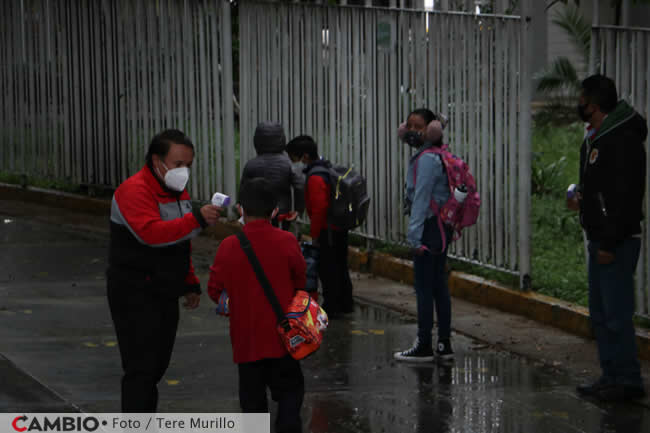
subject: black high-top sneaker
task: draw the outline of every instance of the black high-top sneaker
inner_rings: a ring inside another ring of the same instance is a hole
[[[404,351],[395,353],[394,358],[399,361],[419,363],[424,362],[432,362],[434,358],[433,350],[431,346],[426,346],[419,343],[419,339],[416,339],[413,347]]]

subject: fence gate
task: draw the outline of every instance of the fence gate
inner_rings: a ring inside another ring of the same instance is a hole
[[[592,67],[596,71],[611,78],[615,81],[619,97],[627,101],[648,120],[648,128],[650,128],[650,28],[638,29],[607,26],[595,26],[592,30],[592,53],[594,60]],[[646,178],[646,197],[644,205],[645,224],[643,226],[643,239],[641,253],[637,267],[636,281],[637,291],[636,303],[637,313],[650,318],[650,201],[648,197],[650,189],[650,177]],[[650,155],[646,142],[646,172],[650,174]]]
[[[522,23],[519,17],[494,16],[405,10],[244,1],[240,5],[241,154],[244,161],[254,155],[252,136],[257,122],[267,120],[280,121],[290,137],[305,133],[314,136],[324,157],[337,163],[353,165],[367,177],[372,201],[368,223],[359,232],[366,237],[402,243],[406,236],[406,219],[402,211],[403,188],[410,150],[397,139],[396,130],[412,108],[425,107],[445,113],[450,119],[445,135],[453,151],[465,157],[477,178],[483,202],[478,225],[465,232],[452,251],[452,255],[517,273],[520,269],[520,243],[530,235],[528,215],[519,211],[520,184],[530,186],[530,171],[520,172],[519,158],[530,156],[530,140],[520,146],[520,136],[530,134],[529,123],[520,123],[520,35]],[[529,269],[529,254],[524,255],[524,268]]]
[[[0,90],[4,97],[0,105],[0,169],[10,172],[63,179],[76,183],[116,185],[142,166],[149,141],[156,132],[171,127],[183,129],[195,143],[197,159],[192,171],[190,190],[194,198],[206,200],[215,189],[234,195],[236,178],[232,89],[231,19],[230,4],[227,0],[55,0],[11,0],[3,3],[0,38]]]

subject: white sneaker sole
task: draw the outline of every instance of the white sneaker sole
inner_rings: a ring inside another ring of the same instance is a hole
[[[396,352],[394,355],[394,359],[398,361],[416,363],[418,363],[433,362],[434,358],[434,356],[419,357],[407,356],[403,356],[400,352]]]

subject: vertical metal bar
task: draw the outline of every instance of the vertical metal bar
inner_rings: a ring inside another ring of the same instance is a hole
[[[480,257],[483,262],[487,262],[490,259],[489,254],[490,247],[489,243],[490,239],[489,235],[492,209],[493,204],[491,198],[491,183],[489,177],[489,172],[490,160],[488,151],[489,147],[489,119],[491,111],[489,96],[489,85],[490,81],[489,68],[489,44],[487,32],[484,28],[480,34],[481,44],[480,62],[481,74],[480,89],[481,99],[480,108],[481,140],[480,175],[481,183],[488,186],[484,193],[482,206],[488,212],[484,212],[481,222]]]
[[[108,106],[107,123],[108,151],[105,155],[109,172],[106,178],[106,182],[110,185],[119,186],[120,155],[119,148],[119,117],[116,107],[119,102],[119,85],[116,90],[116,86],[119,81],[119,63],[121,59],[116,59],[115,55],[119,41],[119,34],[117,28],[117,17],[116,4],[113,2],[103,2],[106,13],[107,24],[106,29],[106,51],[105,64],[107,80],[107,100]]]
[[[91,49],[93,52],[93,62],[94,70],[91,76],[92,83],[90,100],[95,109],[92,112],[91,125],[91,132],[93,152],[93,161],[96,172],[96,176],[92,179],[92,183],[101,184],[105,184],[105,150],[107,146],[105,128],[106,124],[105,119],[105,80],[103,60],[105,55],[102,42],[105,35],[105,20],[103,15],[101,2],[91,2],[90,13],[92,23],[90,32],[94,45]]]
[[[531,0],[522,0],[522,13],[520,57],[520,84],[521,88],[520,95],[520,116],[519,191],[519,203],[520,233],[519,245],[520,253],[520,288],[525,289],[530,289],[531,257],[531,195],[530,191],[532,150],[531,145],[531,117],[532,83],[531,73],[532,69],[532,57],[533,51],[530,18],[532,10]]]
[[[128,85],[128,91],[130,106],[129,112],[127,118],[130,125],[130,134],[129,151],[131,164],[130,167],[130,174],[136,172],[141,165],[142,157],[145,153],[144,144],[145,141],[151,139],[144,130],[144,125],[142,121],[142,111],[145,107],[142,101],[142,70],[140,69],[139,60],[142,55],[140,48],[141,4],[138,2],[134,4],[129,2],[127,4],[133,14],[127,14],[129,21],[127,27],[130,38],[127,47],[129,51],[129,63],[130,69]],[[182,111],[184,107],[179,106],[178,109]]]
[[[46,43],[46,26],[43,1],[37,6],[40,10],[34,14],[35,21],[34,32],[34,41],[33,62],[36,85],[34,89],[35,95],[34,118],[32,119],[35,139],[34,146],[36,158],[34,162],[34,174],[42,177],[46,176],[46,167],[49,159],[47,141],[47,126],[46,122],[47,104],[46,71],[47,67]]]
[[[328,8],[328,26],[329,30],[328,34],[329,44],[329,75],[328,79],[329,89],[328,99],[329,105],[329,113],[328,142],[324,149],[325,153],[330,159],[334,159],[336,150],[336,107],[337,103],[336,92],[336,63],[339,47],[337,22],[336,17],[336,9]]]
[[[25,35],[26,59],[26,67],[28,75],[27,87],[28,103],[28,111],[29,115],[28,119],[29,125],[29,154],[23,151],[23,166],[26,174],[33,175],[35,174],[38,155],[38,150],[37,146],[38,142],[36,122],[37,122],[36,83],[36,42],[37,33],[35,29],[34,20],[32,15],[29,20],[31,24],[26,28],[30,31]],[[28,166],[26,158],[30,159]],[[29,18],[26,13],[25,18]],[[27,122],[24,126],[27,127]]]
[[[254,105],[251,85],[254,79],[252,72],[251,58],[254,48],[251,33],[251,16],[250,9],[253,7],[247,3],[243,3],[240,8],[239,13],[240,49],[240,87],[241,91],[240,112],[240,134],[239,139],[240,173],[237,173],[238,178],[243,170],[246,154],[246,145],[250,140],[249,135],[252,128],[252,120],[251,111]]]
[[[8,52],[9,44],[9,40],[11,29],[9,23],[11,16],[10,9],[11,5],[7,5],[5,9],[4,14],[0,19],[0,24],[5,31],[0,32],[0,58],[7,59],[0,64],[0,91],[4,96],[0,110],[0,147],[0,170],[6,170],[8,159],[5,153],[11,143],[8,139],[12,126],[9,120],[9,113],[11,112],[9,105],[11,101],[10,92],[11,85],[9,77],[9,69],[11,68],[10,59]]]
[[[44,4],[44,30],[45,42],[43,59],[45,64],[43,68],[42,75],[45,81],[44,85],[45,91],[43,107],[42,108],[45,127],[44,136],[46,147],[46,158],[44,162],[44,175],[47,177],[54,177],[59,163],[58,159],[59,155],[56,146],[57,125],[54,120],[55,114],[56,103],[54,99],[54,83],[56,61],[53,51],[54,38],[52,13],[49,0],[46,0]]]
[[[646,300],[645,309],[646,314],[650,314],[650,220],[646,217],[644,226],[646,259],[645,265],[646,275],[644,280],[638,284],[645,289]],[[646,194],[645,203],[646,209],[645,216],[650,215],[650,200],[648,196],[650,193],[650,176],[647,175],[650,171],[650,154],[646,145],[646,184],[645,187]],[[647,78],[650,74],[650,32],[645,32],[645,39],[644,47],[645,55],[645,75]],[[650,79],[646,79],[645,100],[645,116],[648,123],[648,129],[650,129]],[[643,262],[641,262],[643,267]]]
[[[592,15],[592,22],[590,50],[589,63],[589,68],[588,70],[590,75],[595,74],[597,69],[597,61],[596,57],[597,51],[597,45],[599,33],[595,26],[599,26],[600,12],[600,6],[598,0],[594,0],[592,3],[593,12]]]
[[[211,196],[211,191],[208,189],[211,175],[214,170],[210,170],[210,159],[209,136],[208,134],[210,126],[208,122],[208,91],[207,80],[214,81],[214,77],[210,76],[207,71],[207,63],[208,51],[206,47],[207,32],[205,19],[209,17],[206,5],[197,5],[197,24],[196,29],[198,41],[198,64],[197,85],[200,94],[197,102],[200,104],[198,119],[198,127],[195,133],[195,138],[198,142],[200,165],[199,173],[200,177],[198,187],[193,192],[193,197],[199,199],[208,200]]]
[[[19,141],[17,139],[19,104],[18,105],[19,82],[17,76],[17,65],[19,62],[19,55],[16,46],[16,40],[18,33],[16,29],[18,20],[16,9],[16,2],[12,2],[8,5],[6,18],[7,22],[7,32],[5,32],[7,39],[7,59],[10,59],[8,63],[8,83],[9,93],[6,99],[8,106],[10,119],[8,125],[9,127],[6,153],[2,156],[5,163],[3,167],[11,172],[15,172],[15,148]]]
[[[387,162],[390,168],[390,184],[392,189],[392,193],[389,203],[393,211],[394,218],[390,225],[392,229],[390,236],[390,240],[395,241],[399,241],[400,225],[400,221],[402,213],[401,199],[402,191],[402,177],[400,171],[401,164],[400,158],[400,152],[396,150],[399,145],[396,141],[397,136],[396,131],[400,122],[399,119],[400,114],[399,107],[399,85],[400,81],[398,75],[397,44],[392,38],[397,37],[397,24],[398,16],[395,12],[391,12],[390,18],[392,27],[389,67],[390,99],[388,104],[389,112],[389,119],[386,134],[388,138],[387,142],[389,159]],[[353,125],[356,125],[353,120]]]
[[[493,60],[494,69],[496,73],[495,81],[495,143],[494,141],[496,155],[495,174],[496,185],[495,194],[496,217],[494,226],[496,231],[494,264],[500,267],[504,265],[504,228],[506,227],[504,213],[504,196],[503,165],[504,151],[503,128],[504,121],[503,114],[506,110],[504,110],[503,97],[504,88],[503,84],[504,78],[502,67],[504,63],[504,54],[506,41],[504,39],[505,29],[502,27],[503,23],[497,21],[495,24],[496,42],[494,47],[496,56]]]
[[[150,74],[151,80],[151,106],[150,111],[152,118],[151,124],[153,133],[157,133],[161,131],[161,122],[163,102],[162,96],[161,75],[166,66],[164,62],[162,46],[162,40],[163,34],[161,30],[161,25],[164,15],[163,2],[159,1],[155,3],[150,3],[148,10],[148,22],[149,46],[148,50],[151,55],[151,70]]]
[[[385,134],[380,131],[377,135],[376,146],[375,150],[377,158],[376,175],[375,179],[377,183],[379,193],[377,198],[379,214],[378,217],[378,229],[381,237],[388,237],[386,227],[388,218],[391,211],[391,207],[387,205],[387,188],[388,184],[386,176],[380,176],[379,173],[386,173],[385,166],[387,155],[385,151],[386,147]],[[375,116],[377,120],[377,128],[384,128],[386,124],[385,108],[388,103],[386,95],[387,91],[387,81],[385,63],[386,54],[383,52],[376,53],[377,77],[374,87],[377,99]],[[378,18],[375,14],[372,18],[376,19]]]
[[[222,81],[223,88],[222,93],[225,102],[223,108],[224,118],[223,122],[224,126],[223,145],[225,150],[224,155],[224,159],[226,163],[224,167],[225,175],[225,188],[226,194],[234,197],[236,193],[236,186],[238,173],[235,172],[235,134],[233,98],[233,77],[231,27],[231,14],[230,3],[227,1],[222,1],[222,17],[221,37],[222,45],[221,50],[223,70]]]
[[[366,88],[365,109],[365,117],[363,123],[365,126],[365,134],[363,143],[364,151],[364,159],[365,175],[369,182],[369,194],[376,198],[375,185],[376,185],[373,167],[373,158],[371,150],[373,141],[373,132],[374,122],[372,121],[373,117],[372,85],[375,81],[372,73],[373,53],[372,38],[369,37],[364,39],[365,45],[365,54],[362,58],[363,63]],[[376,203],[371,204],[372,214],[368,216],[367,233],[372,235],[376,235],[374,219],[377,214],[376,210],[377,208]],[[362,11],[363,27],[364,34],[371,35],[373,30],[371,23],[372,18],[366,9]]]
[[[19,17],[20,36],[16,40],[16,50],[18,54],[18,66],[17,70],[18,82],[18,94],[17,102],[19,113],[19,119],[17,123],[18,131],[18,148],[16,154],[18,161],[16,170],[24,174],[26,173],[25,158],[25,149],[27,145],[26,122],[28,106],[27,81],[27,76],[28,71],[27,62],[26,41],[25,43],[26,33],[25,25],[26,18],[25,14],[24,1],[20,0]]]
[[[352,79],[353,95],[352,117],[354,126],[353,131],[354,159],[354,163],[358,170],[362,171],[362,142],[361,113],[363,105],[362,100],[362,88],[361,64],[362,58],[361,49],[361,31],[356,31],[353,36],[353,63]],[[356,9],[352,11],[353,17],[354,29],[361,29],[362,17],[361,13]]]
[[[128,177],[128,163],[129,159],[128,152],[128,138],[126,118],[127,116],[128,101],[131,95],[127,88],[127,73],[128,57],[125,50],[126,36],[127,29],[125,24],[126,10],[126,5],[121,1],[115,5],[116,23],[115,31],[116,33],[116,53],[117,89],[116,93],[117,101],[117,107],[116,114],[119,125],[119,134],[115,136],[118,141],[117,147],[119,150],[119,170],[115,173],[117,177],[115,183],[119,184]]]
[[[209,192],[220,191],[225,191],[225,166],[223,156],[226,151],[227,144],[222,126],[222,107],[228,107],[230,100],[226,94],[222,99],[220,88],[224,79],[223,72],[219,67],[222,57],[219,50],[222,37],[219,33],[223,27],[224,13],[222,0],[213,0],[209,6],[210,11],[209,18],[209,32],[210,36],[208,49],[211,56],[210,70],[206,78],[210,83],[211,94],[212,100],[208,109],[209,113],[207,126],[209,154],[202,157],[209,160],[208,167],[210,174]],[[233,153],[230,160],[226,160],[228,164],[234,173],[235,158]],[[227,10],[228,16],[231,11]]]
[[[518,137],[517,133],[518,115],[517,105],[519,89],[517,74],[519,63],[519,55],[521,51],[519,47],[519,39],[517,36],[518,23],[511,22],[509,26],[509,41],[510,55],[508,61],[510,67],[509,80],[509,112],[510,116],[509,127],[509,193],[509,206],[510,218],[509,222],[510,242],[510,258],[509,263],[511,271],[518,269],[518,256],[517,246],[519,221],[517,217],[517,182],[518,178],[517,167],[517,149]]]
[[[199,116],[197,112],[196,101],[198,100],[197,82],[199,79],[197,68],[199,68],[196,49],[197,49],[197,33],[190,31],[185,40],[186,67],[189,73],[186,82],[186,100],[189,113],[189,120],[186,133],[194,140],[198,137],[199,131]],[[195,29],[200,18],[200,12],[199,5],[194,2],[186,0],[187,15],[185,16],[186,20],[186,29]],[[193,198],[197,198],[199,189],[199,179],[193,175],[190,191]]]

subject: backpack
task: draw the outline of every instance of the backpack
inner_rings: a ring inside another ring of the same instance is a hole
[[[328,211],[328,223],[344,230],[350,230],[360,226],[364,223],[367,217],[370,201],[367,192],[367,186],[366,179],[351,168],[340,166],[333,166],[329,164],[327,165],[318,165],[312,168],[307,174],[307,179],[312,175],[321,175],[330,185],[330,205]]]
[[[418,156],[414,169],[414,185],[417,178],[417,160],[426,153],[431,153],[439,155],[444,166],[447,175],[450,192],[449,200],[440,208],[436,201],[432,200],[430,205],[435,215],[439,217],[438,222],[443,241],[443,252],[446,247],[447,241],[442,223],[453,229],[453,241],[460,238],[462,229],[475,224],[478,217],[481,200],[477,190],[476,183],[466,162],[448,150],[448,144],[440,147],[435,147],[425,150]],[[465,187],[467,194],[464,200],[460,203],[456,200],[455,193],[456,188]]]

